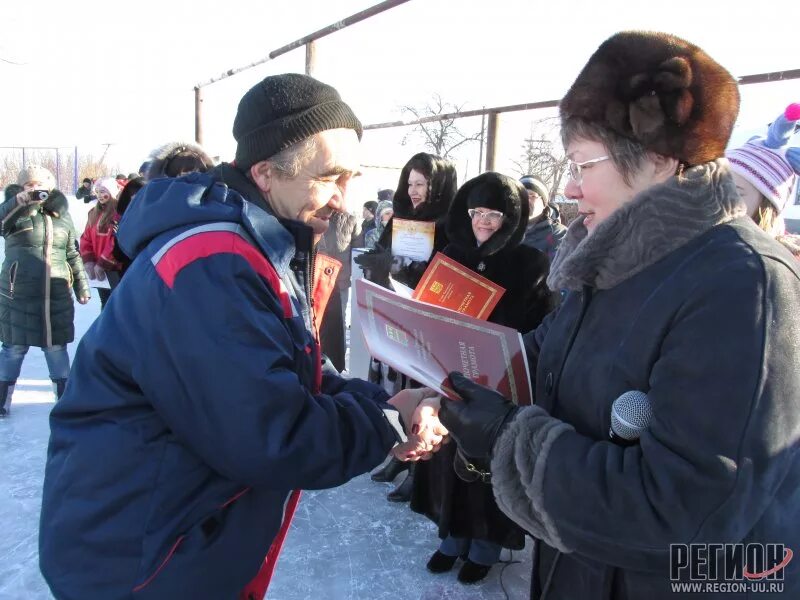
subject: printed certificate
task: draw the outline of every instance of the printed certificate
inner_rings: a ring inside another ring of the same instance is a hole
[[[428,261],[433,253],[435,230],[435,223],[431,221],[415,221],[404,219],[392,218],[392,255],[407,258],[413,261]]]
[[[521,334],[513,329],[490,323],[447,309],[402,297],[382,287],[362,279],[354,283],[362,334],[370,355],[395,369],[453,399],[459,398],[449,383],[449,372],[458,370],[477,382],[495,389],[518,405],[531,405],[532,397],[531,384]]]

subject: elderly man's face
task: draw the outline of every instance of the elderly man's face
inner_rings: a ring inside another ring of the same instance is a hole
[[[285,178],[270,168],[263,172],[259,168],[260,163],[254,166],[254,178],[277,215],[284,218],[298,220],[309,225],[317,237],[325,233],[328,227],[330,218],[334,211],[343,211],[348,187],[351,179],[359,174],[360,163],[359,142],[355,131],[350,129],[333,129],[318,133],[315,153],[303,164],[297,177]]]

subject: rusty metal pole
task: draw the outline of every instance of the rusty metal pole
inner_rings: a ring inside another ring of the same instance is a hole
[[[203,99],[201,87],[194,87],[195,97],[195,141],[200,145],[202,145],[203,139],[202,105]]]
[[[481,122],[480,145],[478,167],[479,174],[481,174],[483,167],[483,155],[485,140],[486,124],[485,126],[486,115],[482,113],[481,118]],[[485,105],[483,108],[485,109]]]
[[[486,150],[486,171],[494,171],[495,169],[497,146],[496,139],[498,134],[499,116],[499,112],[493,111],[488,113],[488,124]]]
[[[306,52],[305,75],[313,76],[314,72],[316,69],[316,45],[314,40],[310,40],[306,45]]]

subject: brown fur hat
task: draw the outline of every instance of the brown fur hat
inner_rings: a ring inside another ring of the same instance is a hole
[[[600,124],[618,134],[641,143],[646,149],[665,156],[676,158],[688,165],[701,164],[723,156],[739,110],[739,94],[736,79],[700,48],[684,40],[668,34],[655,32],[626,31],[618,33],[604,42],[591,57],[559,105],[562,120],[577,118]]]

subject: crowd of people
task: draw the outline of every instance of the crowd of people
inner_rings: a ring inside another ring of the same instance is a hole
[[[531,599],[669,599],[670,543],[800,544],[800,409],[800,314],[800,243],[782,227],[781,214],[796,195],[800,150],[791,144],[800,119],[800,104],[789,104],[769,126],[767,134],[728,148],[740,102],[735,78],[696,45],[667,34],[622,32],[605,41],[590,58],[560,104],[561,134],[569,165],[564,196],[578,203],[578,219],[562,224],[552,190],[535,173],[518,178],[488,171],[459,185],[454,162],[422,151],[407,161],[394,189],[382,189],[353,215],[346,210],[350,181],[358,171],[362,124],[334,88],[305,75],[268,76],[242,96],[233,125],[235,160],[216,164],[197,143],[169,143],[154,150],[138,174],[84,180],[75,197],[94,204],[80,236],[50,172],[34,165],[23,170],[0,207],[5,253],[0,279],[0,417],[8,417],[21,364],[30,346],[43,348],[56,396],[45,476],[39,547],[42,573],[56,598],[264,597],[301,490],[330,488],[369,471],[379,483],[406,477],[388,497],[431,519],[441,541],[428,557],[427,570],[444,574],[462,560],[457,581],[470,585],[485,579],[505,548],[519,551],[529,535],[534,541]],[[346,374],[351,262],[374,284],[416,286],[437,251],[507,290],[487,319],[522,333],[536,403],[523,407],[454,371],[449,380],[461,401],[442,398],[407,375],[372,358],[367,381]],[[649,421],[634,441],[609,437],[614,401],[632,390],[648,399]],[[403,257],[393,246],[396,221],[428,222],[434,234],[429,259]],[[66,346],[74,340],[74,298],[85,305],[96,287],[103,311],[79,345],[71,368]],[[800,592],[800,562],[784,564],[787,597]]]

